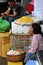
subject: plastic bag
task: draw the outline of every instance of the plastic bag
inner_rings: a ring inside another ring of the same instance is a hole
[[[10,28],[10,23],[7,21],[0,18],[0,32],[7,32]]]

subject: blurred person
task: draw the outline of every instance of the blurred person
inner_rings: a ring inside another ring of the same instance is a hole
[[[12,22],[17,19],[23,16],[25,11],[25,10],[21,5],[17,4],[15,0],[10,0],[8,3],[8,10],[6,12],[2,13],[1,12],[1,17],[0,18],[2,18],[10,22],[11,25],[11,21]]]
[[[30,60],[32,60],[36,59],[36,52],[39,50],[43,50],[43,35],[42,34],[40,25],[37,23],[32,23],[34,24],[30,25],[30,28],[29,33],[31,37],[31,43],[30,48],[29,46],[26,50],[25,48],[26,55],[25,56],[24,63],[26,63]]]

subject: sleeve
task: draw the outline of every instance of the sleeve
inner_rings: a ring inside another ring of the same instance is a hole
[[[35,53],[37,50],[38,46],[38,42],[39,42],[37,37],[35,36],[34,36],[31,42],[31,46],[29,52]]]

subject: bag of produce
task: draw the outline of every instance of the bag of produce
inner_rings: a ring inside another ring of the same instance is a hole
[[[0,19],[0,32],[7,32],[10,28],[10,23],[8,21],[4,20],[1,18]]]

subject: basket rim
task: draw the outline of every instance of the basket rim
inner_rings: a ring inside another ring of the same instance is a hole
[[[17,55],[10,55],[6,54],[6,56],[19,56],[25,54],[25,52]]]
[[[14,51],[22,51],[23,53],[16,55],[8,55],[6,52],[6,56],[18,56],[22,55],[26,53],[24,50],[18,50],[20,49]]]

